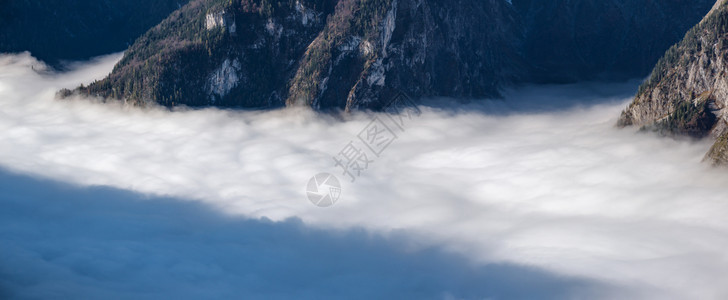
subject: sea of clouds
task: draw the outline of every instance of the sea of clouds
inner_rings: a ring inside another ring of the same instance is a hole
[[[379,114],[326,115],[299,108],[264,111],[141,109],[83,99],[54,100],[55,91],[104,77],[121,55],[112,55],[74,66],[71,71],[57,75],[27,54],[0,56],[0,168],[33,178],[5,175],[0,188],[16,192],[0,196],[0,277],[0,295],[91,295],[154,296],[173,290],[190,297],[244,295],[286,298],[292,295],[344,297],[391,296],[474,298],[616,298],[720,299],[728,297],[728,217],[728,173],[700,163],[710,143],[670,139],[613,127],[637,83],[524,87],[506,94],[505,100],[479,101],[452,106],[452,100],[427,100],[420,108],[422,114],[408,122],[405,132],[352,183],[335,166],[332,158]],[[306,182],[318,172],[334,172],[343,183],[341,200],[331,208],[318,208],[306,199]],[[334,285],[356,286],[351,290],[295,279],[309,276],[324,276]],[[60,188],[44,179],[75,185],[78,189]],[[150,196],[95,188],[101,186]],[[306,259],[321,251],[324,258]]]

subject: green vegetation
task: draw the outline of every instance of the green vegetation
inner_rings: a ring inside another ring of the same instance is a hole
[[[704,54],[713,59],[714,53],[713,48],[716,44],[720,49],[728,48],[728,44],[725,40],[725,37],[728,32],[728,2],[723,2],[716,12],[711,14],[700,23],[688,31],[682,41],[668,49],[665,54],[657,63],[647,81],[640,86],[638,92],[638,96],[655,88],[660,83],[672,76],[677,72],[684,70],[700,56]]]
[[[152,102],[171,107],[182,103],[192,106],[206,106],[215,100],[215,105],[234,107],[253,107],[282,105],[281,97],[285,98],[286,91],[281,90],[294,74],[292,68],[298,67],[289,62],[300,59],[307,47],[324,26],[320,21],[312,28],[310,22],[306,25],[290,17],[296,14],[296,0],[193,0],[136,40],[109,76],[86,87],[80,87],[76,90],[87,95],[127,100],[131,104],[142,106]],[[227,59],[240,62],[239,84],[225,95],[225,99],[210,95],[208,78]],[[333,12],[337,0],[299,0],[306,10],[314,9],[319,13]],[[206,16],[212,14],[221,14],[227,24],[208,30],[206,26]],[[266,28],[271,21],[278,26],[285,26],[287,30],[296,31],[295,35],[271,35]],[[236,33],[227,32],[232,24],[236,25]],[[316,57],[323,57],[321,53],[314,52]],[[61,92],[58,96],[65,96],[68,92]]]
[[[265,18],[278,17],[286,17],[289,12],[293,9],[295,9],[296,0],[241,0],[241,8],[247,12],[256,12]],[[313,9],[317,11],[323,12],[326,14],[332,12],[337,1],[335,0],[298,0],[302,5],[308,9]]]
[[[715,143],[711,148],[707,154],[705,159],[710,161],[714,166],[724,166],[728,165],[728,132],[725,132],[721,135],[720,135]]]
[[[688,86],[687,74],[690,67],[698,62],[702,57],[706,57],[701,68],[707,68],[716,58],[719,53],[726,53],[726,34],[728,34],[728,3],[724,2],[719,8],[687,32],[683,40],[666,51],[665,55],[659,60],[648,80],[640,86],[637,96],[637,100],[629,106],[639,105],[638,101],[657,101],[670,108],[669,115],[655,124],[655,128],[663,133],[674,135],[685,135],[697,138],[705,137],[717,122],[717,117],[710,111],[709,104],[715,101],[712,91],[706,91],[692,90],[699,87]],[[631,123],[631,116],[625,111],[619,125]],[[647,94],[656,91],[666,99],[653,99],[652,95]]]
[[[206,30],[204,23],[207,12],[234,9],[237,2],[230,0],[217,0],[213,1],[193,1],[182,9],[173,13],[160,24],[138,38],[132,47],[128,49],[121,61],[115,66],[112,75],[85,88],[80,87],[81,92],[93,95],[119,99],[124,98],[138,105],[144,105],[146,100],[153,100],[163,105],[174,106],[183,97],[200,97],[199,93],[194,93],[194,89],[181,85],[164,86],[164,78],[171,76],[169,65],[177,65],[187,71],[186,76],[193,77],[210,69],[209,63],[216,54],[214,50],[228,38],[224,28],[217,30]]]
[[[700,101],[695,105],[690,101],[675,101],[677,104],[674,110],[661,125],[661,130],[674,134],[686,135],[697,138],[701,138],[706,135],[717,121],[716,116],[709,110],[708,103],[709,103],[708,96]]]
[[[319,83],[328,73],[335,53],[338,47],[347,42],[349,37],[360,37],[364,41],[371,41],[374,46],[380,34],[380,25],[387,12],[391,8],[392,0],[340,0],[335,13],[330,18],[325,29],[309,48],[301,62],[301,66],[290,85],[289,104],[304,102],[309,105],[319,96],[320,88]],[[370,64],[376,54],[371,53],[369,57],[363,58]]]

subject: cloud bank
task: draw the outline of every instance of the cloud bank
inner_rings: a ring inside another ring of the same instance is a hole
[[[305,110],[239,112],[213,109],[168,111],[162,109],[140,110],[113,104],[93,104],[86,100],[53,101],[55,90],[105,76],[119,56],[105,57],[65,74],[36,73],[42,67],[27,54],[0,57],[0,165],[10,170],[84,186],[107,186],[160,196],[188,199],[229,217],[268,218],[278,222],[294,216],[309,227],[332,231],[362,228],[387,240],[400,235],[409,237],[398,247],[413,252],[432,247],[464,257],[470,267],[497,263],[533,266],[561,276],[575,276],[610,286],[613,292],[629,292],[630,298],[718,299],[728,297],[728,261],[724,249],[728,249],[728,201],[728,171],[714,170],[700,163],[709,144],[660,138],[612,127],[636,84],[588,85],[552,87],[528,87],[509,93],[505,100],[468,103],[454,108],[434,99],[421,108],[423,114],[408,125],[406,132],[352,184],[343,180],[343,196],[333,208],[321,209],[308,202],[304,192],[309,177],[320,172],[338,172],[331,158],[371,121],[372,114],[358,113],[341,120]]]
[[[532,268],[507,264],[473,265],[462,258],[434,249],[418,251],[401,251],[401,242],[370,234],[362,230],[335,232],[307,228],[296,219],[280,222],[220,218],[219,214],[202,205],[168,198],[150,198],[131,193],[105,188],[78,189],[52,182],[36,180],[0,172],[0,208],[0,290],[0,298],[7,299],[467,299],[559,299],[590,296],[609,287],[587,280],[563,277]]]

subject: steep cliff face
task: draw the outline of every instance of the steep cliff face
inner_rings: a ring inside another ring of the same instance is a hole
[[[709,0],[607,0],[567,0],[541,1],[519,0],[252,0],[193,0],[136,41],[108,78],[77,90],[84,94],[123,99],[139,106],[152,102],[168,106],[175,105],[237,107],[267,107],[305,105],[320,109],[377,109],[398,93],[403,92],[415,98],[426,96],[442,96],[458,98],[497,98],[501,89],[509,85],[533,82],[560,82],[609,77],[604,74],[640,75],[689,25],[697,22],[710,7]]]
[[[472,1],[460,0],[456,3],[430,0],[385,0],[277,1],[251,0],[236,2],[213,0],[196,0],[173,14],[138,40],[128,51],[109,77],[79,90],[85,94],[124,99],[140,106],[150,101],[169,106],[180,104],[195,106],[213,105],[227,107],[273,107],[281,105],[309,105],[318,109],[339,108],[378,108],[388,98],[403,90],[413,96],[447,96],[473,98],[498,97],[501,86],[515,81],[523,64],[519,52],[522,33],[510,4],[503,0]]]
[[[120,99],[142,106],[150,102],[154,102],[167,106],[182,104],[193,106],[248,107],[272,107],[282,105],[286,91],[286,85],[298,65],[298,60],[323,27],[326,19],[333,9],[335,1],[282,1],[273,5],[267,1],[195,0],[170,16],[143,36],[127,51],[110,76],[87,87],[81,87],[80,91],[87,94]]]
[[[414,97],[429,96],[446,96],[462,98],[481,98],[498,96],[500,86],[515,81],[520,71],[517,67],[522,64],[518,46],[521,41],[521,33],[509,4],[501,0],[474,1],[462,0],[448,2],[421,0],[389,0],[385,1],[340,1],[336,13],[326,28],[312,44],[302,61],[302,65],[292,82],[288,104],[304,103],[317,108],[343,107],[347,109],[360,108],[379,108],[385,100],[391,98],[399,91],[404,91]],[[361,13],[367,5],[372,5],[371,12]],[[359,27],[363,20],[370,20],[367,26]]]
[[[719,166],[724,166],[728,165],[728,132],[724,132],[721,136],[719,136],[715,143],[710,150],[706,156],[706,160],[710,161],[713,164]]]
[[[682,38],[687,30],[696,24],[711,8],[716,0],[517,0],[513,0],[513,5],[523,20],[526,31],[525,51],[529,64],[533,66],[533,80],[539,82],[570,82],[588,79],[632,78],[648,74],[665,50]]]
[[[641,86],[634,100],[622,114],[619,121],[620,126],[635,125],[673,135],[686,135],[699,138],[705,137],[720,138],[707,157],[717,164],[727,163],[725,152],[726,148],[725,141],[728,129],[728,35],[728,3],[720,0],[712,11],[697,25],[688,32],[683,40],[669,49],[657,64],[648,80]]]
[[[188,0],[72,0],[57,1],[36,0],[1,0],[0,5],[0,52],[11,52],[30,51],[32,55],[55,66],[60,60],[78,60],[124,50],[139,36],[168,16],[172,12],[188,2]]]

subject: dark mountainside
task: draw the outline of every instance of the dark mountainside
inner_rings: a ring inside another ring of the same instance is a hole
[[[139,106],[150,100],[168,106],[183,104],[194,106],[215,105],[225,107],[274,107],[284,105],[309,105],[319,109],[336,108],[378,108],[380,101],[402,90],[415,97],[436,95],[479,98],[497,95],[500,86],[517,78],[519,32],[515,15],[503,0],[449,2],[400,0],[284,1],[275,2],[257,1],[196,1],[176,12],[137,41],[109,77],[81,90],[92,95],[126,99]]]
[[[518,50],[521,39],[515,15],[502,0],[473,1],[469,0],[439,1],[385,0],[381,1],[340,1],[337,10],[323,31],[308,48],[291,83],[286,103],[290,105],[309,105],[315,108],[380,108],[383,102],[402,91],[416,98],[424,96],[448,96],[460,98],[482,98],[497,95],[500,87],[519,78],[518,66],[523,63]]]
[[[81,60],[96,56],[124,50],[139,36],[165,18],[172,12],[188,2],[187,0],[21,0],[0,0],[0,53],[30,51],[34,57],[56,66],[63,60]]]
[[[711,8],[714,0],[639,0],[513,1],[513,5],[504,0],[292,0],[282,1],[260,0],[194,0],[149,31],[132,45],[109,77],[77,90],[83,94],[120,99],[142,106],[148,104],[235,107],[250,108],[306,105],[318,109],[376,109],[401,91],[414,98],[440,96],[464,99],[500,97],[500,89],[510,85],[535,82],[568,82],[581,80],[626,78],[645,74],[669,45],[674,43]]]
[[[533,69],[534,81],[550,83],[557,82],[570,82],[595,79],[624,79],[647,76],[658,60],[670,46],[682,39],[686,32],[705,16],[716,0],[611,0],[589,1],[559,0],[513,0],[513,5],[522,17],[526,31],[525,55]]]
[[[641,86],[634,100],[622,114],[619,121],[620,126],[640,126],[647,130],[653,130],[668,135],[680,135],[701,138],[707,137],[716,139],[716,143],[705,158],[717,165],[728,165],[728,3],[721,0],[716,5],[709,15],[687,33],[682,41],[670,48],[657,64],[648,80]]]
[[[173,13],[168,18],[145,34],[130,48],[109,77],[81,90],[89,93],[106,97],[123,98],[136,105],[144,105],[145,101],[151,100],[166,106],[182,104],[193,106],[215,105],[225,107],[273,107],[281,105],[287,92],[286,87],[298,65],[298,61],[311,43],[324,28],[326,19],[333,11],[335,3],[331,1],[304,1],[298,4],[274,6],[264,1],[251,1],[233,2],[224,0],[204,1],[197,0]]]

